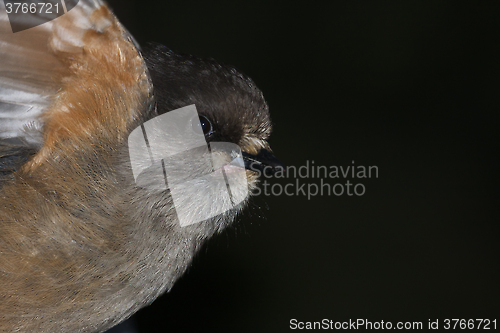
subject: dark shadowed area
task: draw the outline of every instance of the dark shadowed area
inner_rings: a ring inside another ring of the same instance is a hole
[[[266,181],[275,185],[275,193],[290,182],[292,195],[259,195],[234,227],[210,241],[196,258],[193,266],[172,290],[134,316],[139,332],[208,332],[273,333],[290,331],[290,320],[305,321],[331,320],[335,322],[364,319],[374,322],[422,322],[426,329],[429,320],[440,319],[441,329],[445,318],[474,319],[479,318],[500,319],[498,250],[499,228],[498,202],[500,73],[500,2],[460,3],[449,1],[384,1],[248,2],[218,1],[214,2],[113,0],[109,2],[122,22],[142,45],[151,40],[187,53],[210,57],[236,66],[255,80],[268,101],[275,128],[270,142],[276,155],[288,166],[318,165],[331,166],[378,166],[378,178],[290,178]],[[325,184],[347,183],[364,184],[364,195],[319,195],[307,197],[307,190]],[[298,180],[306,193],[296,193]]]

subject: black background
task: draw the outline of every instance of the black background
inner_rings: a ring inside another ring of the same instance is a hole
[[[498,204],[499,194],[496,178],[499,169],[500,2],[412,1],[322,1],[304,2],[162,1],[114,0],[109,3],[119,18],[141,44],[154,40],[180,51],[213,58],[234,65],[253,78],[269,102],[275,130],[270,141],[276,155],[288,165],[302,166],[309,160],[320,166],[377,165],[379,178],[351,180],[366,185],[364,196],[279,196],[261,196],[253,200],[250,208],[232,229],[209,241],[174,289],[134,316],[140,332],[288,332],[291,318],[303,321],[365,319],[372,321],[422,321],[450,318],[499,318]],[[302,182],[319,184],[319,179],[306,179]],[[278,180],[283,185],[295,179]]]

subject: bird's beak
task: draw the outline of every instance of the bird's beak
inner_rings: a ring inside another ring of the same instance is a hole
[[[253,171],[258,172],[265,175],[272,175],[280,170],[284,169],[283,164],[269,151],[265,149],[262,149],[255,155],[244,152],[242,152],[244,162],[245,166],[245,169]]]

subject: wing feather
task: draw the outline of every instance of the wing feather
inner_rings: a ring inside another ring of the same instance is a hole
[[[80,0],[76,6],[66,14],[53,20],[24,31],[13,33],[9,22],[4,3],[0,0],[0,140],[5,138],[20,137],[41,147],[40,139],[33,141],[33,134],[28,132],[26,128],[41,130],[44,121],[41,116],[52,102],[55,94],[63,88],[63,78],[68,75],[68,63],[61,60],[61,53],[65,53],[67,58],[72,54],[80,54],[85,46],[84,36],[90,31],[103,32],[113,24],[114,16],[95,15],[95,11],[106,6],[100,1],[88,0]],[[29,16],[30,20],[44,20],[43,16],[37,14]],[[124,28],[125,33],[123,38],[131,41],[139,47]],[[70,1],[66,0],[67,6]]]
[[[67,119],[72,117],[83,121],[85,117],[77,117],[83,112],[68,112],[72,106],[89,97],[81,92],[73,98],[68,98],[69,92],[74,90],[71,84],[80,84],[76,75],[82,75],[87,81],[94,79],[86,74],[85,67],[95,69],[99,66],[117,74],[116,68],[112,68],[113,54],[118,55],[119,63],[133,63],[132,68],[125,65],[121,71],[128,70],[130,75],[144,75],[136,82],[128,83],[128,89],[139,89],[141,83],[146,90],[148,96],[152,93],[146,66],[138,50],[138,45],[130,34],[125,30],[102,2],[95,0],[80,0],[77,5],[64,15],[53,20],[26,30],[13,33],[10,26],[4,4],[0,1],[0,141],[7,139],[13,139],[33,147],[47,146],[44,156],[63,131],[67,137],[69,132],[82,133],[82,129],[76,124],[69,128]],[[108,46],[100,42],[107,38],[108,42],[113,38],[113,45]],[[34,15],[33,20],[44,19]],[[117,82],[117,88],[121,86],[123,82]],[[117,76],[118,80],[125,77]]]

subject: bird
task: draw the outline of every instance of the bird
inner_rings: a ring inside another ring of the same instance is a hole
[[[248,203],[263,171],[275,172],[281,165],[268,143],[272,128],[268,104],[252,79],[234,67],[214,60],[181,53],[158,44],[139,45],[104,2],[96,0],[49,1],[63,4],[64,13],[54,16],[38,11],[15,17],[9,14],[9,2],[0,3],[0,332],[104,332],[123,321],[170,289],[191,263],[193,257],[205,241],[234,223]],[[192,139],[198,143],[188,149],[179,149]],[[177,131],[188,140],[175,138]],[[154,158],[153,149],[162,156]]]

